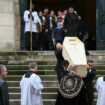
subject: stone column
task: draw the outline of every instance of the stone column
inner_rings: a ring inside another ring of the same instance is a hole
[[[19,6],[18,0],[0,0],[0,51],[14,51],[19,50],[20,44],[19,46],[20,40],[20,36],[19,32],[20,34],[19,27],[20,25],[19,24],[20,20],[19,22],[19,13],[18,8],[19,10],[18,4]]]

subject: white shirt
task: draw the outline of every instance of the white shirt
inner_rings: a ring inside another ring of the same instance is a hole
[[[39,17],[36,11],[35,11],[33,12],[32,13],[33,18],[32,23],[32,32],[38,32],[36,25],[36,23],[40,22],[39,23],[41,24]],[[30,30],[30,18],[28,16],[30,13],[28,10],[24,12],[24,16],[25,26],[25,32],[30,32],[31,28]]]
[[[97,80],[96,85],[96,87],[98,94],[97,104],[95,105],[105,105],[105,81],[103,81],[103,77],[99,77]]]
[[[43,84],[42,86],[41,80],[39,76],[35,74],[33,74],[29,77],[31,78],[26,78],[25,75],[23,76],[21,82],[20,81],[21,95],[21,105],[43,105],[42,100],[41,90],[43,89]]]

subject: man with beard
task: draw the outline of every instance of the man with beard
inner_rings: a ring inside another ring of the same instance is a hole
[[[78,19],[78,15],[74,13],[74,9],[75,8],[71,7],[70,6],[69,11],[65,17],[64,22],[64,28],[65,36],[69,36],[73,37],[78,35],[78,25],[79,27]]]

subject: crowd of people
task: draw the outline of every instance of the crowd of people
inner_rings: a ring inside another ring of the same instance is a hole
[[[81,85],[78,93],[68,98],[63,95],[59,88],[55,105],[91,105],[93,104],[94,94],[93,79],[96,75],[96,70],[94,67],[94,63],[92,60],[88,60],[87,63],[86,77],[82,77],[77,74],[78,67],[75,65],[71,65],[69,61],[63,59],[62,52],[63,46],[62,44],[65,36],[68,37],[68,36],[73,37],[77,37],[82,41],[84,42],[87,30],[84,22],[78,14],[74,9],[75,8],[71,7],[68,9],[70,10],[58,11],[58,15],[56,17],[54,10],[49,11],[48,7],[44,9],[44,13],[43,11],[39,11],[38,14],[34,9],[34,4],[32,10],[33,11],[27,10],[24,12],[25,30],[25,35],[26,41],[25,39],[26,45],[26,50],[30,50],[30,32],[32,29],[32,49],[35,50],[53,50],[55,46],[55,54],[57,58],[57,62],[55,70],[56,71],[60,87],[64,76],[69,74],[71,77],[68,78],[74,78],[74,77],[81,82]],[[35,73],[37,70],[37,65],[35,62],[31,62],[30,64],[29,62],[29,71],[23,75],[23,76],[20,82],[21,96],[21,105],[43,105],[42,97],[42,93],[43,85],[39,76]],[[8,73],[5,65],[0,65],[0,105],[9,105],[9,101],[8,88],[6,81],[2,78],[5,78]],[[98,96],[97,105],[103,105],[105,104],[104,100],[105,96],[104,92],[105,90],[105,77],[99,77],[95,85],[98,92]],[[66,83],[69,87],[70,88],[67,87],[68,91],[71,88],[76,88],[78,91],[77,82],[78,81],[72,80],[75,81],[70,83],[71,80]],[[32,28],[31,25],[31,18],[32,20]],[[73,93],[73,89],[72,91],[69,95]]]
[[[59,43],[61,43],[62,45],[65,36],[78,37],[81,41],[85,42],[85,41],[87,34],[86,24],[85,23],[79,14],[75,11],[73,7],[71,7],[67,10],[61,11],[59,10],[56,15],[54,10],[49,11],[49,9],[47,8],[43,9],[45,10],[43,11],[36,12],[34,9],[34,4],[32,7],[32,11],[28,10],[27,9],[24,13],[25,29],[25,40],[26,50],[30,50],[30,30],[31,32],[30,23],[30,17],[32,17],[32,49],[35,50],[52,50],[54,49],[56,44]]]

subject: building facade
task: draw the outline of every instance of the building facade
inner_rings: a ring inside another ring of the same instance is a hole
[[[105,50],[105,0],[69,0],[57,0],[59,1],[53,0],[33,0],[33,2],[36,6],[36,10],[44,9],[45,7],[52,8],[50,9],[55,8],[55,10],[59,10],[66,9],[71,6],[73,6],[79,13],[82,16],[86,22],[88,31],[94,40],[95,37],[96,41],[96,46],[97,50]],[[24,27],[23,14],[26,9],[28,9],[29,5],[29,0],[0,0],[0,51],[11,51],[24,50],[24,39],[25,41]],[[65,1],[65,6],[64,4]]]

